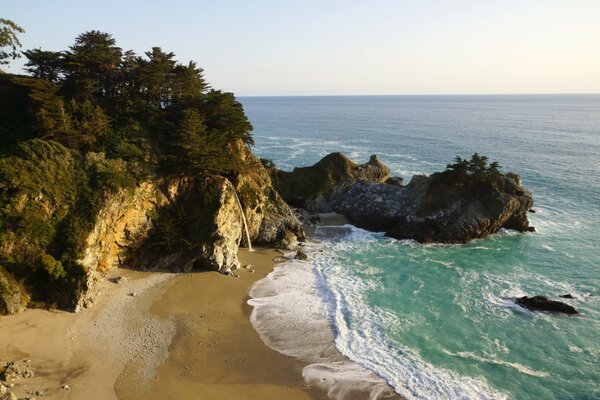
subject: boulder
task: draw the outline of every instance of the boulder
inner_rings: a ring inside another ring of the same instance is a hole
[[[295,259],[300,260],[308,260],[308,258],[307,254],[301,251],[297,251],[296,256],[295,254]]]
[[[515,302],[519,305],[533,311],[545,311],[556,312],[574,315],[579,313],[575,308],[565,303],[559,301],[549,300],[546,296],[539,296],[530,297],[524,296],[516,299]]]

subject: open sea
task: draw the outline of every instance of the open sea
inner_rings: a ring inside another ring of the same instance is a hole
[[[239,98],[254,128],[255,152],[285,170],[313,164],[330,152],[341,151],[358,163],[366,162],[371,154],[378,154],[383,162],[408,183],[412,175],[440,171],[457,155],[467,158],[477,151],[500,163],[503,171],[520,173],[523,185],[534,194],[536,213],[528,214],[538,233],[524,234],[507,231],[464,245],[421,245],[411,241],[399,241],[348,226],[344,235],[330,236],[324,227],[316,232],[321,243],[309,246],[310,262],[278,266],[267,279],[271,288],[262,290],[260,282],[251,290],[254,323],[266,344],[282,352],[294,355],[289,346],[309,346],[296,335],[303,329],[330,329],[339,352],[386,380],[405,399],[600,399],[600,95],[491,95],[487,96],[402,96],[270,97]],[[560,295],[571,294],[574,300],[565,300],[580,311],[579,317],[531,312],[514,305],[512,297],[541,294],[557,300]],[[289,340],[270,338],[269,332],[288,330]],[[277,318],[266,318],[274,307],[280,307]],[[322,367],[326,361],[303,357]],[[265,324],[280,324],[276,329],[265,329]]]

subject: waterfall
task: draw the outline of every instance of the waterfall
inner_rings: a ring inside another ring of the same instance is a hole
[[[248,229],[247,223],[244,211],[241,203],[236,191],[234,189],[234,193],[239,207],[241,212],[243,223],[247,241],[249,251],[253,251],[253,250]]]

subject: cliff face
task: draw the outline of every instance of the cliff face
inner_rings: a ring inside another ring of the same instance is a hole
[[[93,186],[81,189],[79,182],[87,182],[85,176],[109,175],[111,185],[121,165],[96,154],[88,154],[85,160],[77,160],[67,149],[56,143],[38,141],[25,149],[24,153],[12,159],[4,159],[0,167],[2,178],[0,189],[6,200],[0,209],[4,218],[0,233],[0,313],[7,314],[21,311],[32,301],[76,310],[91,304],[99,291],[102,278],[110,271],[121,266],[145,269],[167,268],[175,271],[189,271],[193,269],[207,269],[226,274],[231,273],[239,267],[237,252],[243,237],[242,212],[236,198],[237,193],[247,218],[251,239],[255,244],[292,248],[304,237],[302,226],[289,207],[273,188],[269,174],[247,146],[240,141],[233,144],[230,150],[238,165],[237,173],[228,177],[217,175],[177,178],[150,176],[133,185],[122,185],[110,191],[103,185],[94,193]]]
[[[122,190],[111,197],[97,215],[94,227],[85,240],[85,246],[79,262],[84,267],[86,276],[85,288],[77,302],[75,309],[87,306],[93,301],[99,290],[99,282],[110,270],[122,266],[129,252],[139,247],[147,237],[153,226],[150,216],[159,207],[165,206],[169,201],[169,197],[159,189],[159,183],[148,181],[140,183],[134,190]],[[174,184],[168,187],[167,193],[171,196],[177,195],[178,185]]]
[[[422,242],[453,243],[464,243],[476,238],[481,238],[496,232],[502,228],[524,231],[530,230],[526,212],[533,206],[533,196],[520,183],[519,175],[511,174],[498,174],[486,179],[465,178],[461,180],[454,179],[450,174],[438,173],[430,176],[415,176],[405,188],[396,184],[380,183],[376,179],[364,180],[342,180],[334,188],[303,200],[303,204],[308,205],[311,210],[319,212],[336,212],[344,215],[355,225],[371,230],[385,232],[388,236],[400,239],[412,239]],[[328,171],[321,171],[322,176],[328,176]],[[290,174],[304,173],[298,169]]]
[[[304,240],[304,233],[302,225],[290,208],[275,188],[268,171],[254,154],[239,140],[234,145],[234,154],[238,155],[238,163],[240,171],[235,178],[236,188],[245,212],[251,239],[255,244],[291,249],[295,247],[298,240]]]

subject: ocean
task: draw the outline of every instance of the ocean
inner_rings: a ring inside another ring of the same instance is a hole
[[[358,163],[366,162],[373,153],[408,183],[413,175],[440,171],[458,155],[466,159],[476,152],[502,164],[502,171],[518,173],[535,198],[535,212],[528,215],[537,232],[530,235],[507,231],[464,245],[422,245],[412,241],[399,241],[346,225],[342,235],[329,235],[324,227],[315,233],[319,243],[309,246],[310,262],[278,266],[261,288],[260,282],[252,289],[253,322],[267,345],[292,356],[294,345],[310,349],[310,343],[297,337],[302,330],[329,329],[338,352],[387,381],[405,399],[600,399],[600,95],[475,95],[459,96],[248,97],[239,99],[254,127],[255,152],[285,170],[313,164],[330,152],[341,151]],[[513,297],[540,294],[555,299],[566,293],[575,297],[568,302],[582,313],[576,317],[527,311],[513,304]],[[302,355],[306,361],[322,367],[328,360]],[[265,318],[279,301],[277,318]],[[276,331],[289,336],[275,340],[268,335]],[[305,369],[307,382],[311,374]]]

